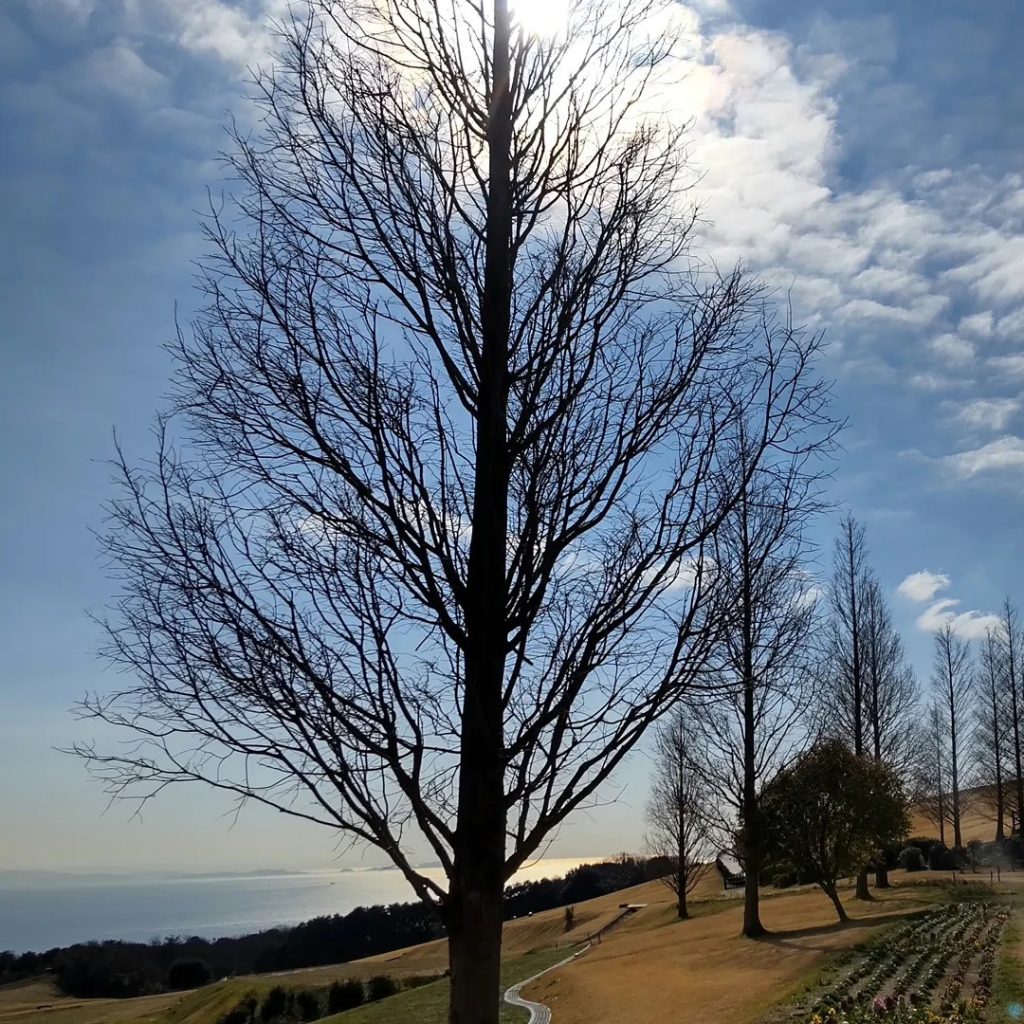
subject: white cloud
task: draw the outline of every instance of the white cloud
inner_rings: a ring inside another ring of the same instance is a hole
[[[903,596],[915,602],[923,602],[932,600],[937,592],[947,589],[950,585],[951,581],[949,576],[941,573],[934,573],[927,570],[923,570],[907,576],[897,587],[897,592]]]
[[[954,610],[960,603],[958,599],[947,598],[932,603],[916,620],[918,626],[921,630],[934,633],[944,628],[947,623],[951,625],[956,634],[966,640],[983,638],[988,630],[997,631],[1001,627],[998,615],[972,610],[959,612]]]
[[[955,453],[942,457],[937,461],[959,479],[969,479],[982,474],[1016,474],[1024,471],[1024,439],[1013,435],[1005,435],[980,447]]]
[[[1020,409],[1020,400],[1012,398],[983,398],[970,401],[962,405],[956,415],[957,420],[971,428],[997,431],[1004,430]]]
[[[947,333],[934,338],[929,344],[931,351],[947,364],[954,366],[962,366],[968,364],[974,359],[975,353],[974,344],[954,334]]]
[[[920,630],[933,633],[941,630],[948,622],[957,634],[965,639],[975,639],[983,637],[987,629],[998,629],[998,616],[976,610],[956,611],[961,601],[955,598],[947,597],[936,599],[936,594],[951,587],[951,578],[946,574],[923,570],[909,575],[897,586],[897,593],[916,603],[928,603],[928,607],[916,618],[916,625]]]
[[[108,46],[95,50],[67,71],[72,84],[77,87],[105,93],[118,99],[138,105],[150,105],[168,93],[169,83],[165,76],[148,65],[126,41],[116,41]]]

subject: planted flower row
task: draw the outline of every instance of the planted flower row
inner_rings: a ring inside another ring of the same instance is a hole
[[[946,907],[915,919],[894,931],[867,952],[863,959],[818,1001],[809,1018],[809,1024],[979,1024],[991,993],[996,953],[1008,912],[991,904],[972,902]],[[964,988],[972,964],[977,968],[970,998],[964,998]],[[933,994],[945,978],[937,1011],[932,1008]]]

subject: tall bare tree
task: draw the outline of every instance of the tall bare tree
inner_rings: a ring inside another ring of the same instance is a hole
[[[953,829],[954,848],[962,848],[962,813],[960,784],[961,774],[966,763],[966,750],[969,733],[967,721],[972,693],[970,645],[957,636],[951,623],[947,622],[934,636],[933,683],[936,702],[940,709],[948,742],[948,755],[950,791],[950,812]]]
[[[804,529],[809,519],[822,508],[818,492],[820,466],[803,457],[763,463],[715,535],[713,551],[720,587],[718,594],[722,638],[716,663],[723,677],[723,691],[702,704],[698,718],[706,751],[700,765],[714,785],[728,821],[741,826],[738,844],[745,876],[744,936],[755,937],[765,933],[759,914],[759,881],[764,841],[759,823],[758,792],[801,748],[809,695],[810,640],[817,613],[817,589],[805,571],[806,546]]]
[[[887,604],[878,581],[868,572],[862,609],[865,719],[868,733],[866,744],[874,761],[887,764],[902,779],[906,780],[914,753],[918,695],[915,677],[905,657],[902,639],[895,627]],[[876,871],[876,887],[889,887],[886,865],[882,860]]]
[[[1004,682],[1008,703],[1014,772],[1015,812],[1016,829],[1024,829],[1024,756],[1024,677],[1024,667],[1021,648],[1022,634],[1017,609],[1008,596],[1004,601],[1001,612],[1002,625],[1001,636],[1004,666]]]
[[[512,20],[507,0],[465,6],[432,0],[312,0],[284,26],[278,66],[256,78],[264,118],[255,134],[234,134],[234,206],[210,213],[205,312],[178,337],[176,401],[153,462],[136,470],[123,455],[107,547],[123,590],[109,624],[111,657],[134,676],[118,693],[86,700],[85,711],[126,730],[139,744],[110,752],[80,747],[114,793],[146,799],[170,784],[196,780],[320,824],[380,850],[444,919],[450,946],[452,1024],[493,1024],[497,1020],[503,885],[562,820],[588,802],[653,721],[701,679],[708,653],[706,546],[766,453],[813,448],[828,394],[810,367],[818,342],[768,314],[758,289],[739,272],[721,277],[694,262],[682,131],[664,118],[662,73],[675,68],[671,6],[650,0],[620,6],[583,0],[563,32],[540,38]],[[443,867],[447,886],[413,866],[424,851]],[[747,461],[735,460],[741,423]]]
[[[929,704],[920,733],[919,755],[913,766],[913,781],[914,805],[920,808],[926,818],[938,828],[940,842],[945,846],[946,826],[949,820],[949,805],[947,785],[948,771],[948,728],[939,701],[933,698]]]
[[[866,743],[867,711],[867,682],[865,670],[865,631],[866,609],[872,578],[868,564],[864,528],[848,513],[840,522],[840,533],[834,543],[831,584],[829,590],[831,613],[826,643],[826,670],[822,695],[826,698],[821,705],[825,734],[841,738],[850,745],[856,756],[864,756],[869,752]],[[857,874],[856,893],[857,899],[870,899],[866,868]]]
[[[646,813],[648,847],[653,855],[666,858],[673,863],[673,871],[663,879],[676,896],[678,918],[688,918],[687,898],[707,872],[711,864],[711,792],[702,774],[695,769],[695,762],[701,755],[697,738],[686,712],[678,706],[657,730],[654,751],[655,765]]]
[[[987,629],[975,675],[975,686],[977,694],[977,725],[975,733],[979,780],[983,788],[979,802],[981,806],[990,808],[995,821],[995,841],[1002,841],[1005,837],[1006,800],[1005,751],[1008,724],[1007,717],[1006,666],[998,636]]]

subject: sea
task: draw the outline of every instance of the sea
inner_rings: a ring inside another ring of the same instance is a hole
[[[64,874],[56,872],[0,872],[0,950],[39,952],[84,941],[114,939],[146,942],[171,936],[212,938],[246,934],[278,926],[296,924],[320,915],[343,914],[358,906],[413,901],[412,889],[396,869],[336,869],[288,873],[283,871],[198,875],[136,874],[108,875]],[[601,855],[581,858],[552,858],[535,861],[516,876],[514,880],[561,876],[579,864],[602,860]],[[427,868],[422,872],[441,880],[440,870]]]

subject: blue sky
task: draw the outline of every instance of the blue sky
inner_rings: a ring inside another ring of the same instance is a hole
[[[980,631],[1006,591],[1024,600],[1019,576],[1024,475],[1024,176],[1024,76],[1018,70],[1024,11],[1016,0],[966,6],[959,2],[703,0],[688,7],[692,65],[673,102],[694,121],[691,144],[705,220],[700,243],[722,265],[743,257],[792,302],[799,320],[826,332],[839,412],[851,419],[834,491],[866,524],[874,561],[922,676],[928,675],[930,629],[949,613],[968,637]],[[280,0],[7,0],[0,9],[0,155],[3,471],[4,499],[0,506],[0,867],[319,865],[331,860],[334,843],[311,828],[253,811],[232,827],[224,804],[207,792],[170,795],[136,822],[122,806],[110,810],[79,764],[51,749],[91,733],[67,711],[83,690],[110,685],[93,654],[99,638],[85,611],[101,609],[110,592],[88,528],[100,525],[115,425],[130,452],[143,456],[170,369],[160,345],[192,308],[191,261],[203,251],[197,220],[209,185],[219,190],[221,126],[229,112],[247,119],[245,65],[266,59],[268,18]],[[552,852],[570,856],[639,845],[644,771],[639,757],[606,795],[610,803],[565,825]]]

